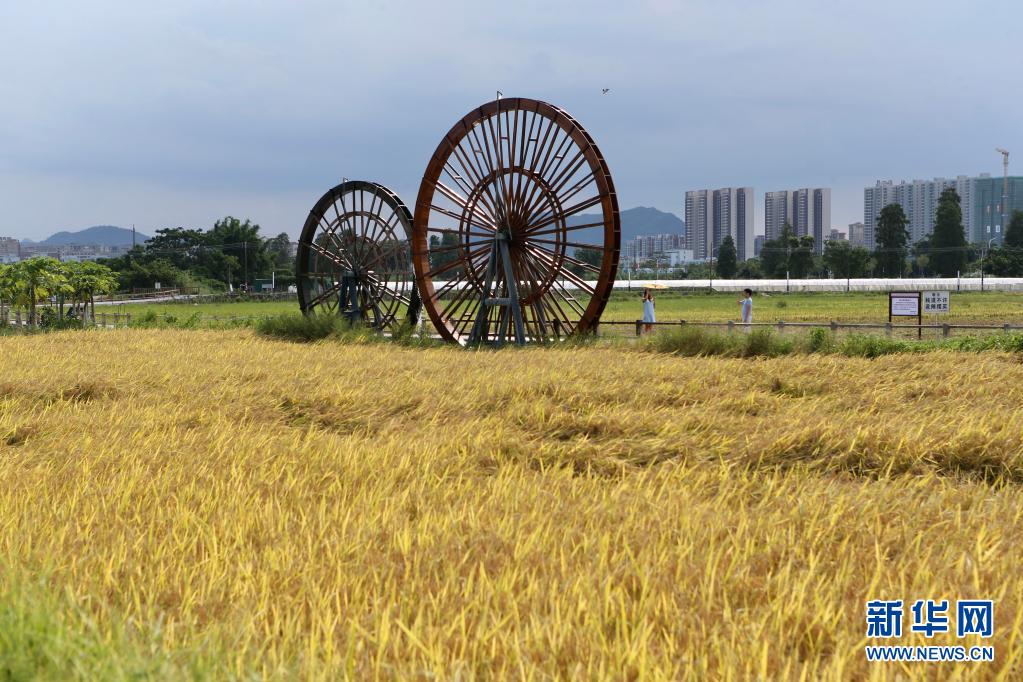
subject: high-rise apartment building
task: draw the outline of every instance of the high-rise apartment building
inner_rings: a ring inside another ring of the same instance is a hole
[[[713,190],[696,190],[686,192],[684,209],[686,228],[685,239],[686,249],[691,250],[694,258],[702,260],[709,258],[714,247],[712,233],[714,216],[713,205]]]
[[[1002,243],[1006,229],[1014,211],[1018,210],[1023,211],[1023,176],[1009,176],[1004,213],[1002,205],[1002,197],[1005,190],[1004,178],[983,174],[973,180],[969,205],[971,221],[966,221],[966,209],[964,205],[964,224],[967,228],[967,238],[976,243],[987,242],[993,238],[998,245]]]
[[[767,240],[773,240],[779,237],[785,224],[792,224],[792,191],[774,191],[765,193],[765,236]]]
[[[983,216],[977,213],[978,206],[984,207],[974,198],[979,185],[985,188],[993,181],[997,181],[999,199],[1001,192],[1001,178],[992,179],[989,174],[983,174],[978,177],[958,176],[954,179],[946,178],[894,182],[878,180],[874,187],[865,188],[864,198],[865,245],[873,249],[876,244],[875,234],[877,218],[882,208],[890,204],[900,204],[909,222],[907,226],[911,243],[919,242],[932,233],[939,199],[944,190],[950,188],[955,189],[960,198],[964,229],[968,240],[979,241],[984,233],[984,229],[988,224],[983,222]],[[988,238],[995,237],[1000,242],[1000,219],[997,223],[990,223],[993,232]]]
[[[767,192],[765,196],[765,233],[767,239],[775,239],[779,237],[785,224],[789,223],[797,237],[810,236],[814,238],[814,248],[817,253],[822,253],[825,240],[829,236],[831,227],[831,188],[802,188],[804,189]]]
[[[754,205],[753,187],[687,191],[685,197],[686,248],[693,251],[694,259],[709,259],[715,257],[718,249],[726,236],[731,236],[735,244],[738,260],[745,260],[754,257]]]
[[[865,235],[864,237],[865,227],[863,222],[856,222],[848,225],[848,241],[855,246],[865,246]]]

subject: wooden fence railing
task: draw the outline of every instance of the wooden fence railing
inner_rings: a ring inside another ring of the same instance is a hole
[[[176,289],[152,289],[144,291],[137,291],[133,293],[124,293],[112,294],[104,296],[97,296],[96,300],[102,302],[134,301],[163,298],[171,298],[186,295],[184,290]]]
[[[773,329],[781,333],[803,329],[827,329],[833,332],[864,330],[882,330],[886,336],[904,332],[915,332],[921,337],[924,330],[940,331],[942,337],[948,338],[956,331],[977,331],[1009,333],[1023,330],[1023,325],[1007,323],[997,324],[914,324],[817,322],[755,322],[747,324],[735,321],[719,322],[692,322],[684,320],[648,323],[638,320],[632,321],[609,320],[599,322],[596,328],[598,335],[606,328],[634,329],[635,336],[641,336],[647,325],[656,329],[694,327],[719,328],[730,332],[761,328]],[[99,312],[86,325],[99,328],[122,328],[131,326],[133,317],[131,313],[115,312]],[[29,327],[28,315],[20,311],[5,310],[0,315],[0,326]],[[202,315],[198,322],[228,323],[233,324],[259,319],[259,316],[216,316]],[[157,319],[183,321],[181,316],[156,315]]]

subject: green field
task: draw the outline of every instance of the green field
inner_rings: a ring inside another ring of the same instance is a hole
[[[886,292],[844,293],[823,293],[758,294],[754,299],[754,320],[761,322],[789,321],[887,322],[887,296]],[[930,316],[925,322],[938,323],[1023,323],[1023,293],[993,292],[953,293],[950,313]],[[203,318],[258,317],[297,311],[297,302],[246,302],[229,303],[166,303],[132,304],[102,307],[98,312],[127,313],[137,316],[151,311],[158,315],[171,315],[181,320],[198,312]],[[658,321],[721,322],[737,319],[737,293],[688,293],[661,291],[655,293]],[[615,292],[602,318],[606,321],[634,321],[642,316],[639,290]]]

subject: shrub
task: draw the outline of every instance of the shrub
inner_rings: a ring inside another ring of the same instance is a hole
[[[187,318],[181,321],[177,326],[184,329],[192,329],[197,328],[202,320],[202,315],[198,312],[194,312]]]
[[[773,357],[790,354],[794,351],[794,344],[791,340],[774,336],[769,329],[757,329],[744,335],[741,353],[742,357]]]
[[[687,356],[764,357],[773,357],[793,353],[796,346],[789,340],[774,336],[770,330],[756,330],[746,334],[721,334],[693,326],[683,326],[646,337],[643,343],[643,348],[650,351]]]
[[[447,344],[440,340],[421,333],[420,329],[414,324],[405,322],[389,338],[391,342],[408,347],[421,347],[442,346]]]
[[[344,317],[327,314],[304,315],[300,313],[290,313],[260,319],[256,324],[256,332],[265,336],[300,342],[308,342],[331,338],[352,342],[368,342],[380,337],[370,329],[361,325],[352,326]]]
[[[852,357],[876,358],[884,355],[930,349],[928,345],[896,340],[881,336],[860,334],[851,334],[843,340],[838,349],[841,354]]]
[[[958,351],[977,352],[992,350],[1010,352],[1023,352],[1023,334],[995,334],[983,338],[973,337],[965,337],[944,342],[943,347]]]
[[[41,329],[49,330],[82,329],[82,323],[80,319],[67,316],[61,317],[56,309],[51,307],[39,309],[38,316],[39,317],[38,324]]]
[[[1010,334],[1005,336],[1000,335],[995,337],[999,340],[1000,349],[1011,352],[1023,352],[1023,335],[1019,334]]]
[[[738,355],[738,349],[732,338],[725,335],[711,333],[699,327],[684,325],[677,329],[671,329],[647,336],[643,345],[646,349],[656,352],[688,356],[725,355]]]
[[[161,323],[160,319],[154,311],[149,310],[140,315],[137,315],[132,318],[130,326],[134,328],[158,328]]]
[[[829,330],[821,328],[814,328],[810,330],[807,344],[809,352],[820,353],[827,353],[832,351],[834,346],[834,340],[833,336]]]

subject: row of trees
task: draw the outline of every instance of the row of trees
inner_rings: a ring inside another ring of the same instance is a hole
[[[269,279],[272,273],[278,283],[285,286],[294,282],[294,261],[290,249],[290,238],[285,232],[266,240],[261,236],[259,224],[229,216],[216,222],[210,230],[180,228],[161,229],[143,245],[118,258],[103,260],[105,264],[117,273],[119,288],[126,289],[152,287],[156,281],[167,287],[203,286],[222,289],[249,283],[256,279]]]
[[[718,256],[711,274],[726,279],[735,277],[752,278],[804,278],[814,273],[826,269],[841,277],[848,270],[867,271],[870,255],[866,249],[854,247],[846,242],[830,242],[826,244],[823,258],[816,257],[814,251],[814,238],[809,236],[798,237],[787,222],[778,238],[766,241],[762,249],[760,258],[739,263],[734,241],[731,236],[726,236],[718,250]]]
[[[91,262],[63,262],[47,257],[37,257],[6,265],[0,265],[0,307],[8,306],[28,312],[29,325],[38,325],[37,305],[55,298],[59,300],[62,308],[65,301],[71,304],[73,310],[78,311],[83,325],[85,326],[90,305],[95,316],[95,296],[112,293],[117,287],[117,279],[112,270],[102,264]]]

